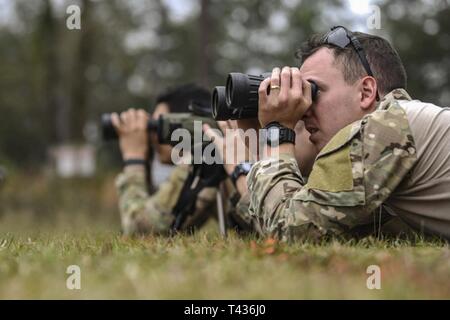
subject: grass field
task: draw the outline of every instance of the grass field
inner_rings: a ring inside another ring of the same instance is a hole
[[[114,232],[93,232],[93,233],[73,235],[44,233],[29,237],[7,234],[0,235],[0,298],[61,298],[65,299],[82,298],[185,299],[189,298],[208,299],[282,299],[345,298],[366,299],[391,298],[408,299],[423,298],[427,299],[450,298],[450,249],[440,244],[419,242],[414,245],[401,241],[381,241],[369,239],[355,243],[332,242],[321,246],[306,245],[287,245],[251,239],[242,239],[233,234],[226,240],[222,240],[213,232],[205,232],[192,236],[179,236],[171,239],[154,237],[135,239],[126,239]],[[67,290],[66,285],[66,270],[69,265],[78,265],[81,270],[81,290]],[[370,290],[365,286],[368,276],[365,269],[370,265],[378,265],[381,269],[381,290]]]
[[[214,220],[195,236],[179,236],[171,238],[153,237],[131,239],[120,236],[117,213],[114,204],[114,194],[110,189],[110,180],[89,188],[81,182],[85,194],[74,184],[61,186],[58,181],[55,191],[46,184],[41,184],[42,191],[31,182],[27,190],[37,189],[33,194],[19,199],[11,190],[3,189],[0,220],[0,299],[34,298],[89,299],[93,298],[158,299],[335,299],[395,299],[450,299],[450,247],[442,242],[368,239],[350,242],[334,241],[322,245],[302,244],[284,244],[230,234],[227,240],[220,239]],[[68,265],[78,265],[81,270],[81,290],[69,290],[66,286]],[[369,265],[378,265],[381,270],[381,290],[369,290],[365,284],[370,275],[365,272]],[[59,200],[57,204],[45,204],[54,192]],[[59,195],[57,189],[72,190],[71,195]],[[93,197],[101,200],[94,205]],[[47,211],[38,215],[43,208]]]

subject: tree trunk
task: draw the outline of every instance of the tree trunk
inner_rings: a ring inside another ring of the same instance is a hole
[[[210,30],[212,27],[210,20],[209,10],[210,0],[201,0],[201,10],[199,22],[199,52],[198,56],[199,76],[200,84],[206,87],[210,86],[208,73],[209,75],[210,55],[209,42]]]
[[[72,31],[75,32],[81,32],[77,53],[74,60],[73,70],[72,75],[73,75],[71,107],[70,111],[72,127],[70,139],[74,142],[80,142],[84,141],[83,131],[87,118],[87,100],[89,88],[86,81],[85,74],[86,70],[91,62],[92,51],[93,47],[94,28],[92,28],[91,14],[92,6],[91,2],[87,0],[82,0],[81,30]]]

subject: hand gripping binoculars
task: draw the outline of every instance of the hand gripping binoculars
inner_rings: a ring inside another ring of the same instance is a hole
[[[181,113],[173,113],[163,114],[157,119],[149,119],[147,125],[147,132],[156,132],[159,144],[165,144],[176,145],[177,141],[172,141],[172,133],[177,129],[185,129],[189,131],[191,135],[194,135],[195,121],[208,124],[213,128],[218,128],[217,122],[211,118],[211,109],[201,107],[192,102],[189,108],[191,112]],[[101,128],[103,140],[118,140],[118,135],[112,123],[110,113],[106,113],[101,116]]]
[[[271,72],[267,72],[260,75],[251,75],[240,73],[230,73],[227,78],[226,86],[216,86],[213,91],[212,96],[212,115],[215,120],[232,120],[253,118],[257,118],[258,114],[258,92],[260,84],[263,80],[271,76]],[[316,99],[318,89],[316,84],[312,81],[308,81],[311,83],[312,99]]]

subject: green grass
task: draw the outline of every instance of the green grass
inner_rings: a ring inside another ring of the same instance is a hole
[[[273,244],[248,238],[243,239],[234,234],[224,241],[211,230],[192,236],[179,236],[172,238],[153,237],[134,239],[127,239],[114,232],[98,232],[74,235],[46,233],[28,237],[6,234],[0,235],[0,299],[16,298],[109,299],[123,298],[140,299],[311,299],[319,298],[332,299],[340,298],[347,299],[417,299],[450,298],[450,249],[443,244],[419,242],[414,244],[402,241],[381,241],[370,239],[353,243],[332,242],[321,246],[304,244]],[[381,290],[369,290],[366,286],[366,268],[373,263],[381,267]],[[66,289],[67,267],[74,264],[81,267],[81,290],[70,290]]]
[[[0,299],[118,299],[335,299],[339,298],[348,299],[450,299],[450,250],[448,244],[417,239],[413,241],[368,239],[348,242],[334,241],[320,245],[272,243],[231,233],[225,241],[218,236],[216,223],[212,221],[200,232],[192,236],[130,238],[120,236],[118,215],[112,177],[90,181],[82,180],[54,180],[40,177],[12,178],[0,191]],[[366,270],[369,265],[378,265],[381,269],[381,290],[369,290],[366,286],[367,277]],[[81,290],[66,289],[67,269],[68,265],[78,265],[81,269]]]

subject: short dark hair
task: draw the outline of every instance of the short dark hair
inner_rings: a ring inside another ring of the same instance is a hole
[[[169,107],[169,111],[173,113],[178,113],[189,112],[188,108],[191,102],[195,101],[194,102],[203,106],[208,106],[210,109],[211,101],[211,95],[209,91],[202,87],[195,84],[187,84],[179,86],[170,88],[156,97],[156,104],[162,103],[166,103]]]
[[[352,32],[360,42],[364,50],[367,59],[378,85],[379,92],[384,95],[397,88],[401,88],[406,89],[407,81],[406,71],[400,58],[396,51],[387,40],[381,37],[360,32]],[[296,53],[296,57],[300,59],[301,63],[321,48],[326,47],[332,49],[334,54],[335,62],[340,63],[343,73],[344,78],[347,83],[353,83],[367,74],[354,48],[350,45],[342,49],[324,42],[325,34],[317,34],[308,39]]]

